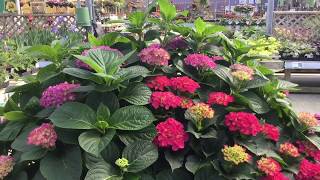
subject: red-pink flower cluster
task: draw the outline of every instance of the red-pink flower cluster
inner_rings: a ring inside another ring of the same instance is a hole
[[[313,163],[305,159],[303,159],[300,164],[299,171],[298,175],[295,178],[298,180],[319,180],[320,178],[320,164],[318,163]]]
[[[209,94],[208,102],[207,103],[211,105],[214,104],[225,106],[226,106],[230,105],[228,104],[234,102],[234,97],[223,92],[213,92]]]
[[[208,70],[210,69],[214,69],[216,66],[215,60],[211,58],[210,57],[203,54],[189,54],[184,60],[185,64],[196,68]]]
[[[278,173],[274,174],[276,175],[271,176],[271,175],[260,178],[260,180],[291,180],[282,173],[280,172]]]
[[[230,112],[225,118],[225,124],[229,129],[229,130],[233,132],[238,131],[242,134],[246,135],[250,135],[255,136],[260,132],[261,132],[262,128],[258,119],[254,114],[245,112]]]
[[[164,76],[156,76],[147,82],[147,86],[150,88],[161,91],[162,91],[166,90],[164,89],[170,87],[175,90],[181,91],[182,92],[186,92],[193,93],[197,90],[196,89],[200,88],[200,85],[196,82],[190,78],[186,76],[179,77],[175,77],[170,79],[168,77]]]
[[[123,55],[119,50],[112,48],[111,48],[108,46],[99,46],[92,48],[93,49],[84,50],[81,55],[84,56],[88,56],[90,51],[91,50],[97,50],[110,51],[115,52],[119,54],[119,56],[123,56]],[[75,63],[76,67],[89,70],[93,70],[92,69],[89,65],[78,59],[77,59]]]
[[[5,178],[13,169],[15,162],[14,163],[14,158],[10,156],[2,155],[0,157],[0,178],[1,180]]]
[[[32,130],[29,134],[27,139],[27,143],[31,145],[42,146],[40,147],[46,148],[50,148],[55,147],[55,145],[57,138],[57,134],[54,129],[54,127],[52,124],[48,123],[43,123],[42,125]]]
[[[197,90],[196,89],[200,88],[200,85],[196,82],[188,77],[184,76],[183,77],[179,77],[171,78],[171,86],[174,90],[178,90],[182,92],[186,92],[193,93]]]
[[[257,161],[257,168],[261,171],[265,173],[266,175],[270,176],[274,176],[278,174],[279,172],[280,174],[281,169],[282,169],[280,165],[277,161],[272,158],[268,157],[264,158],[265,157],[261,158],[261,159]]]
[[[148,47],[143,49],[139,54],[141,61],[150,65],[161,66],[167,66],[170,59],[170,55],[166,50],[162,48],[158,45],[152,45]]]
[[[186,133],[184,129],[183,124],[173,118],[169,118],[165,121],[160,123],[156,126],[157,134],[157,135],[154,140],[154,143],[160,147],[171,147],[172,151],[176,151],[184,148],[185,144],[189,137],[187,133]]]
[[[193,100],[188,98],[182,97],[182,99],[180,107],[184,109],[187,109],[193,106],[194,104]]]
[[[165,89],[166,88],[171,86],[171,82],[169,78],[166,76],[157,76],[147,81],[146,85],[150,88],[151,88],[155,90],[164,91]]]
[[[280,143],[280,147],[279,149],[280,153],[293,157],[299,157],[300,155],[298,148],[291,143],[290,142],[286,142],[281,144]]]
[[[40,99],[40,104],[41,106],[46,108],[51,107],[57,107],[61,105],[66,102],[70,101],[74,101],[76,98],[76,94],[71,92],[69,92],[78,87],[81,85],[79,84],[69,84],[68,82],[64,82],[53,86],[48,87],[42,94],[41,98]]]
[[[269,139],[274,141],[278,141],[280,136],[280,134],[279,130],[276,126],[266,123],[263,126],[262,131],[265,136]]]
[[[160,107],[164,108],[167,110],[171,108],[176,108],[180,106],[182,101],[182,97],[181,99],[180,97],[175,95],[171,92],[153,92],[151,96],[150,101],[151,105],[156,109],[157,109]]]
[[[304,153],[306,156],[311,157],[318,161],[320,161],[320,151],[316,146],[309,142],[305,141],[297,141],[296,143],[298,147],[298,149],[300,153]]]

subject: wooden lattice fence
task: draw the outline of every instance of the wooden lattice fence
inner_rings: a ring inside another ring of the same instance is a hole
[[[75,16],[71,15],[35,15],[31,16],[25,15],[19,15],[3,14],[5,15],[0,15],[0,36],[5,37],[11,37],[17,35],[19,35],[24,32],[30,29],[40,29],[42,28],[54,30],[58,28],[63,27],[67,28],[73,31],[78,32],[85,33],[86,29],[82,27],[77,26]]]
[[[273,25],[274,29],[279,28],[284,28],[292,31],[301,32],[305,33],[305,36],[310,36],[310,40],[314,36],[315,36],[313,29],[319,29],[320,21],[320,11],[276,11],[274,12],[274,16]]]

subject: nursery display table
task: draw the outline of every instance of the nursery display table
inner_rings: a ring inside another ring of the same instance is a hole
[[[285,79],[288,80],[290,79],[291,75],[292,72],[296,72],[313,73],[320,73],[320,61],[285,61],[284,66]]]

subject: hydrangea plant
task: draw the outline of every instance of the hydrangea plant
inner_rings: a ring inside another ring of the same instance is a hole
[[[68,63],[52,64],[42,69],[38,73],[27,78],[25,84],[10,90],[13,94],[2,110],[5,121],[1,121],[0,139],[1,143],[0,179],[5,179],[94,180],[119,179],[132,180],[194,179],[198,180],[221,179],[250,179],[279,180],[296,179],[301,180],[318,179],[320,175],[319,124],[313,114],[303,113],[299,115],[294,112],[286,95],[288,90],[294,89],[296,85],[289,82],[277,79],[271,70],[258,63],[259,56],[249,56],[250,47],[236,39],[230,39],[223,35],[224,28],[198,19],[194,23],[194,27],[189,27],[176,20],[177,15],[175,7],[165,0],[159,0],[161,18],[155,19],[148,16],[148,12],[135,12],[129,18],[128,34],[110,33],[100,38],[90,36],[88,48],[81,52],[75,53]],[[55,61],[66,56],[56,56]]]

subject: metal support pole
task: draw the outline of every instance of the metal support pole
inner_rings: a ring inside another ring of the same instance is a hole
[[[274,0],[268,0],[267,14],[266,21],[267,25],[266,30],[268,35],[271,35],[272,34],[273,26],[273,18],[274,4]]]
[[[20,1],[21,0],[16,0],[15,2],[17,10],[17,14],[20,15],[21,14]]]

